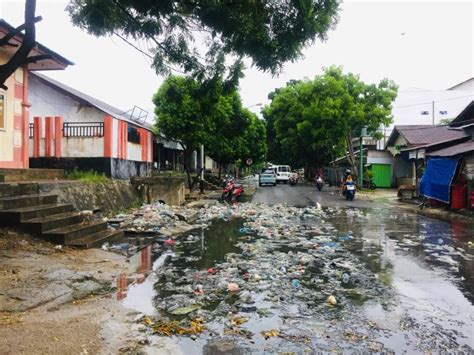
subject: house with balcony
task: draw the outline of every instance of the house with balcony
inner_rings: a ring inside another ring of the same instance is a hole
[[[73,63],[59,54],[37,42],[35,48],[30,52],[29,57],[38,56],[42,56],[44,59],[26,64],[18,68],[7,80],[4,84],[6,88],[0,88],[0,169],[9,168],[25,169],[29,167],[29,141],[28,137],[31,112],[35,108],[29,97],[29,78],[31,73],[46,70],[63,70]],[[8,41],[9,45],[0,46],[0,64],[6,63],[14,54],[23,39],[23,34],[19,32]],[[0,39],[13,32],[15,28],[3,20],[0,20]]]
[[[153,166],[153,134],[151,125],[133,113],[128,113],[46,76],[38,73],[30,73],[28,77],[29,83],[29,96],[32,107],[30,115],[29,134],[29,158],[30,166],[36,168],[61,168],[67,171],[76,168],[80,170],[91,170],[103,173],[107,176],[119,179],[127,179],[133,176],[146,176]]]

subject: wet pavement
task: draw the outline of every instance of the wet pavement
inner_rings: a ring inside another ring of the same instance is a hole
[[[280,184],[274,187],[266,185],[258,187],[252,201],[255,203],[264,203],[269,205],[282,204],[299,207],[312,206],[319,202],[323,206],[342,206],[364,208],[377,207],[376,203],[361,199],[359,199],[356,192],[356,198],[352,201],[348,201],[339,194],[339,190],[335,187],[330,187],[326,186],[319,192],[314,185],[302,184],[297,184],[295,187],[288,184]]]
[[[147,326],[146,332],[151,348],[160,343],[161,336],[173,327],[187,336],[172,335],[171,342],[184,353],[225,354],[371,351],[376,352],[417,353],[432,351],[461,351],[471,354],[474,348],[473,328],[474,320],[474,231],[472,223],[461,221],[444,222],[401,211],[391,206],[362,201],[345,202],[341,197],[328,191],[316,192],[312,186],[281,186],[258,189],[254,201],[274,204],[278,198],[286,198],[289,204],[302,207],[260,204],[221,205],[200,210],[202,226],[176,239],[175,243],[160,237],[143,239],[152,242],[135,257],[139,270],[148,269],[147,277],[122,288],[121,298],[124,305],[144,315],[139,321]]]

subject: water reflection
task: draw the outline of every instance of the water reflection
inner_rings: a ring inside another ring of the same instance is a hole
[[[340,349],[365,349],[367,344],[347,342],[340,334],[354,334],[351,327],[376,339],[391,350],[412,352],[416,349],[456,348],[457,344],[474,345],[471,340],[457,340],[472,331],[473,251],[466,245],[472,236],[472,225],[463,221],[443,222],[416,215],[381,209],[334,209],[327,212],[324,220],[287,221],[302,227],[287,239],[265,238],[238,232],[245,222],[241,219],[214,222],[206,229],[200,229],[180,238],[172,253],[167,251],[157,259],[151,247],[143,249],[131,262],[136,263],[139,276],[133,283],[118,280],[117,285],[126,306],[147,314],[158,314],[179,320],[187,315],[173,316],[173,310],[187,306],[190,301],[198,302],[212,332],[222,334],[228,314],[244,313],[250,318],[245,327],[256,334],[271,327],[299,333],[310,333],[316,349],[329,351],[337,344]],[[241,295],[226,293],[226,284],[236,276],[252,299],[250,307]],[[184,338],[178,340],[183,348],[193,352],[204,345]],[[328,307],[325,301],[330,291],[339,299],[337,307]],[[263,338],[255,336],[251,348],[262,349],[268,344]],[[259,274],[264,276],[262,281],[252,283],[246,276]],[[292,289],[291,282],[296,277],[302,285]],[[276,348],[285,343],[280,339],[275,339],[273,344]],[[271,314],[262,316],[255,312],[260,309]],[[199,285],[204,287],[204,293],[195,293]],[[309,256],[313,257],[309,263],[303,259]],[[242,346],[243,342],[237,342],[233,347]],[[281,261],[287,263],[283,272]],[[222,287],[221,278],[226,282]]]

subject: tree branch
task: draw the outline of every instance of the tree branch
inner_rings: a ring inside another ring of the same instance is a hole
[[[25,7],[25,22],[23,26],[25,31],[21,45],[8,62],[0,66],[0,85],[5,88],[4,82],[25,62],[29,54],[36,44],[35,19],[36,0],[26,0]]]
[[[8,45],[11,46],[15,46],[17,47],[19,45],[11,44],[8,42],[15,36],[21,33],[26,28],[27,24],[25,23],[24,23],[0,39],[0,47]],[[34,23],[40,22],[42,19],[41,15],[34,18]]]

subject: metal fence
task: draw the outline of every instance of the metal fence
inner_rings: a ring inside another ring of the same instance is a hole
[[[104,137],[104,122],[89,122],[85,123],[77,122],[64,122],[63,125],[63,137]]]

